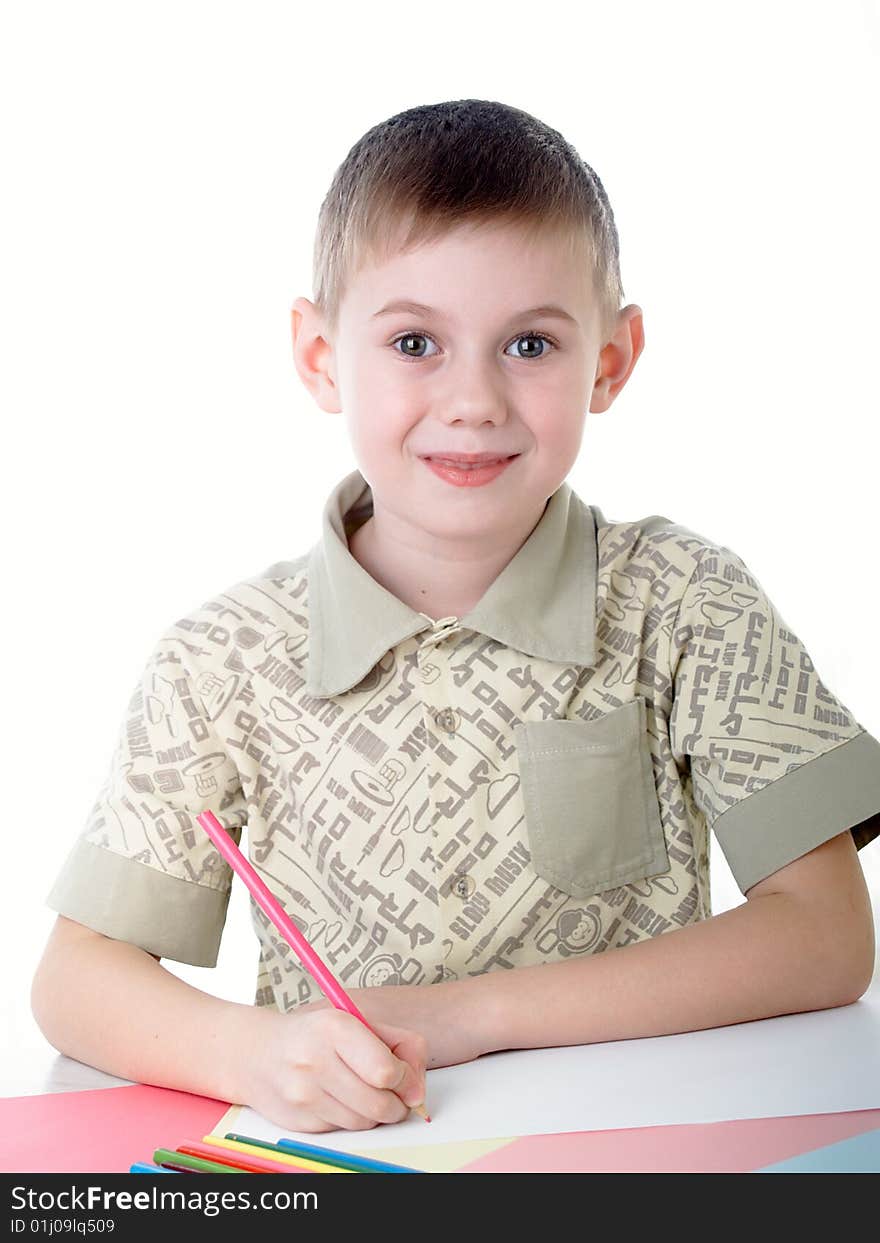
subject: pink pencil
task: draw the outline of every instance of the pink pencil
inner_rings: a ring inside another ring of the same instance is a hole
[[[341,985],[293,923],[211,811],[206,811],[195,817],[222,856],[243,881],[263,911],[285,938],[312,975],[324,994],[336,1008],[347,1012],[362,1022],[373,1034],[378,1036]],[[429,1123],[430,1117],[422,1104],[413,1108]]]

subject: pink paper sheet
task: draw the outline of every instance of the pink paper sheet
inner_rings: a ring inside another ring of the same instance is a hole
[[[516,1137],[498,1140],[497,1149],[460,1167],[462,1172],[746,1172],[880,1128],[880,1109],[827,1114]],[[173,1148],[188,1139],[209,1134],[229,1107],[225,1102],[174,1090],[137,1085],[122,1087],[0,1099],[0,1169],[4,1172],[127,1172],[134,1161],[150,1162],[155,1147]]]
[[[143,1085],[117,1087],[0,1099],[0,1171],[22,1173],[53,1172],[128,1172],[132,1162],[151,1162],[155,1147],[174,1148],[189,1137],[207,1134],[229,1107],[225,1102],[184,1092]]]
[[[461,1172],[746,1172],[880,1128],[880,1109],[837,1113],[736,1120],[705,1124],[690,1124],[529,1136],[519,1138],[463,1166]]]

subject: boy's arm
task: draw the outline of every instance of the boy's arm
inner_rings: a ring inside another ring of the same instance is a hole
[[[648,940],[567,961],[488,972],[425,986],[400,984],[347,990],[368,1021],[405,1025],[421,1032],[428,1039],[428,1068],[458,1064],[494,1051],[581,1044],[670,1034],[849,1004],[865,993],[873,973],[874,937],[871,903],[850,830],[846,830],[749,888],[746,902],[732,910]],[[324,1000],[307,1004],[306,1009],[330,1004]]]
[[[463,983],[472,993],[475,1022],[480,1022],[487,1050],[589,1043],[670,1034],[849,1004],[863,995],[874,972],[874,927],[870,899],[851,833],[846,830],[750,888],[742,905],[687,927],[581,960],[488,975]]]
[[[250,1006],[221,1000],[186,983],[161,966],[158,958],[134,945],[109,938],[59,915],[35,974],[31,992],[31,1005],[36,1022],[51,1045],[74,1059],[132,1081],[183,1090],[233,1103],[238,1099],[237,1059],[258,1034],[247,1031],[259,1022],[259,1011]]]
[[[746,902],[730,911],[642,942],[567,962],[488,973],[453,983],[480,1033],[484,1052],[627,1039],[684,1032],[853,1003],[867,990],[874,968],[874,933],[871,903],[851,833],[848,829],[748,889]]]
[[[221,1000],[187,984],[161,966],[156,956],[132,944],[107,937],[62,916],[56,924],[34,978],[31,1003],[35,1019],[49,1042],[67,1056],[136,1082],[186,1091],[227,1102],[250,1105],[287,1132],[358,1129],[401,1120],[424,1096],[425,1041],[413,1032],[388,1026],[373,1034],[349,1015],[336,1012],[299,1021],[273,1007],[244,1005]]]

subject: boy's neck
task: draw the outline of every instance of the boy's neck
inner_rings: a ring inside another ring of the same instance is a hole
[[[472,610],[528,537],[541,515],[523,530],[506,530],[504,544],[483,549],[475,556],[472,549],[466,557],[461,549],[431,550],[411,545],[405,538],[383,538],[381,518],[377,525],[375,512],[348,537],[349,551],[367,573],[382,586],[411,608],[436,620],[449,616],[462,617]]]

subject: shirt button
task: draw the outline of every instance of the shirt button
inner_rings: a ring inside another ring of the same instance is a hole
[[[445,708],[438,712],[436,716],[436,721],[439,727],[449,733],[454,733],[458,725],[457,713],[452,708]]]
[[[473,893],[476,886],[472,877],[464,874],[460,874],[456,878],[452,885],[452,889],[455,894],[463,899],[469,898]]]

